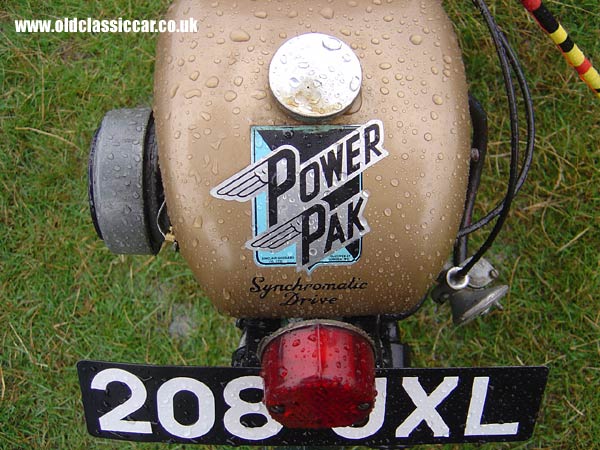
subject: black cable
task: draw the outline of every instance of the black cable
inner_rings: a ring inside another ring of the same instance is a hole
[[[478,191],[485,162],[487,152],[488,134],[488,123],[486,111],[478,100],[469,92],[469,109],[473,131],[471,150],[471,156],[469,164],[469,175],[467,187],[467,193],[463,215],[461,222],[460,229],[464,228],[471,225]],[[455,242],[453,254],[453,262],[454,266],[459,266],[467,259],[468,251],[468,234],[457,238]],[[472,154],[476,151],[476,155]]]
[[[485,241],[469,261],[458,271],[456,275],[461,278],[465,277],[468,273],[487,251],[491,246],[499,233],[509,213],[511,203],[515,195],[515,190],[518,180],[519,148],[519,125],[515,88],[511,74],[511,65],[507,56],[505,46],[506,42],[502,40],[502,35],[489,10],[484,0],[474,0],[486,22],[496,49],[497,54],[499,58],[505,86],[508,102],[511,132],[511,154],[509,178],[507,190],[501,209],[494,227]]]
[[[535,143],[535,119],[531,95],[522,68],[514,51],[511,47],[503,33],[499,30],[499,36],[506,52],[511,66],[515,73],[524,100],[527,124],[527,140],[524,159],[515,190],[515,196],[520,190],[526,179],[532,163]],[[457,237],[460,238],[469,234],[481,228],[486,225],[499,215],[504,205],[503,199],[493,210],[484,217],[475,223],[460,229]]]

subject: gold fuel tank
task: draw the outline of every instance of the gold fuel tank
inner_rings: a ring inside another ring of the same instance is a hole
[[[198,33],[161,34],[157,50],[154,111],[159,147],[159,157],[168,211],[180,249],[204,291],[221,312],[238,317],[334,317],[408,312],[423,298],[451,251],[464,207],[470,148],[470,129],[466,77],[456,36],[439,0],[220,1],[178,0],[170,7],[166,18],[177,20],[191,18],[198,20]],[[315,73],[304,60],[324,51],[310,46],[288,54],[286,43],[314,41],[317,35],[331,52]],[[347,107],[337,91],[321,86],[328,78],[355,93]],[[287,89],[278,89],[276,77],[290,77]],[[353,69],[344,68],[350,60],[357,62]],[[291,65],[291,72],[276,71]]]

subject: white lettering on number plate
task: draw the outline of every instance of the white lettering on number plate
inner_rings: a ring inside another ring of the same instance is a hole
[[[225,385],[221,394],[214,392],[202,381],[188,377],[177,377],[164,381],[155,392],[158,423],[166,433],[179,438],[190,439],[200,438],[212,430],[218,418],[215,403],[215,395],[221,395],[227,407],[222,418],[224,428],[235,437],[251,441],[265,440],[278,435],[284,427],[272,418],[262,402],[250,402],[242,399],[241,393],[247,389],[263,390],[263,381],[261,377],[253,375],[234,378]],[[399,417],[395,434],[396,438],[408,438],[424,421],[436,438],[450,437],[450,428],[438,410],[439,406],[454,392],[460,382],[459,376],[446,377],[428,394],[417,377],[402,377],[402,388],[414,405],[414,409],[405,417]],[[91,380],[90,389],[106,391],[110,383],[121,383],[129,389],[131,395],[123,402],[98,418],[101,431],[121,433],[148,434],[153,432],[150,421],[126,419],[141,409],[147,400],[147,389],[139,377],[123,369],[109,368],[98,372]],[[493,423],[481,424],[488,393],[489,377],[475,377],[472,384],[468,412],[465,418],[464,436],[505,436],[516,435],[519,429],[519,422]],[[377,396],[375,405],[368,422],[362,427],[333,428],[333,432],[346,439],[365,439],[376,434],[381,429],[386,417],[388,379],[379,376],[376,380]],[[198,404],[197,418],[190,424],[183,424],[177,420],[174,408],[175,395],[182,392],[189,392]],[[259,426],[247,426],[242,420],[242,416],[251,414],[263,416],[266,422]]]

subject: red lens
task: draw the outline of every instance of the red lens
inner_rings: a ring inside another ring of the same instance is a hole
[[[367,336],[359,330],[343,323],[311,321],[299,324],[279,334],[266,344],[263,351],[261,376],[265,379],[265,403],[272,417],[285,426],[291,428],[326,428],[346,426],[361,423],[367,420],[375,399],[375,359],[372,345]]]

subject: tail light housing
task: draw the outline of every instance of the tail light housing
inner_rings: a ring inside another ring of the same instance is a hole
[[[296,323],[281,329],[263,341],[259,353],[261,360],[261,372],[265,388],[264,401],[272,417],[286,427],[293,428],[315,429],[347,426],[363,423],[367,420],[376,396],[375,383],[375,357],[372,341],[365,332],[349,324],[328,320],[314,320]]]

